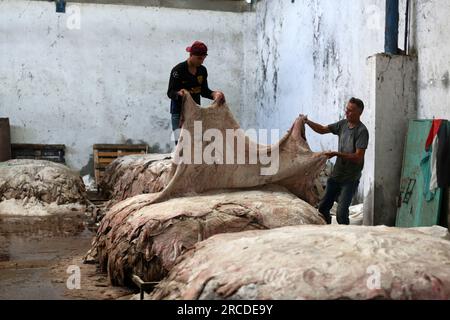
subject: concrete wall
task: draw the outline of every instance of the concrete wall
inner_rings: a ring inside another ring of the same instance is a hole
[[[369,77],[368,81],[371,93],[367,113],[368,117],[367,126],[371,136],[366,158],[364,180],[364,216],[366,225],[382,225],[395,226],[397,207],[397,198],[400,192],[400,183],[405,141],[409,119],[415,119],[417,114],[416,86],[417,64],[416,58],[408,56],[389,56],[382,53],[368,58]]]
[[[258,44],[257,100],[258,106],[257,119],[260,126],[285,130],[289,129],[296,117],[301,113],[307,114],[311,120],[324,124],[331,124],[343,118],[347,101],[353,96],[361,98],[369,110],[370,94],[367,72],[366,59],[375,53],[384,51],[384,9],[385,1],[379,0],[362,1],[340,0],[298,0],[294,2],[282,0],[263,0],[256,4]],[[332,135],[320,136],[308,129],[307,135],[312,149],[316,151],[337,150],[338,139]],[[361,120],[366,123],[370,120],[366,111]],[[360,195],[362,196],[364,186],[361,182]]]
[[[258,120],[261,125],[287,130],[299,113],[308,114],[310,119],[325,124],[333,123],[343,118],[346,102],[353,96],[358,97],[368,102],[369,87],[366,81],[366,58],[375,53],[382,52],[384,41],[384,1],[318,0],[306,0],[296,1],[272,0],[259,2],[256,6],[258,29]],[[318,137],[308,131],[312,148],[317,151],[335,149],[337,145],[337,139],[332,136]],[[367,120],[364,114],[363,121]]]
[[[375,112],[371,92],[370,63],[365,63],[368,57],[384,51],[385,1],[318,0],[306,1],[262,0],[256,4],[258,39],[258,115],[258,122],[261,126],[288,129],[299,112],[308,114],[310,119],[324,124],[328,124],[344,117],[345,101],[352,96],[357,96],[365,101],[367,109],[361,121],[369,124],[371,111]],[[450,31],[448,19],[450,15],[450,2],[443,0],[433,0],[427,1],[413,0],[411,11],[411,32],[410,53],[417,55],[418,66],[416,75],[404,74],[399,80],[406,84],[410,79],[404,77],[417,77],[417,114],[417,118],[450,118],[449,88],[450,45],[445,41]],[[337,148],[337,139],[332,136],[318,136],[309,130],[308,134],[312,148],[317,151]],[[405,0],[401,0],[399,47],[403,50],[405,14]],[[390,138],[390,133],[377,132],[381,140]],[[368,162],[376,160],[369,153],[367,157]],[[385,113],[389,117],[389,107]],[[365,190],[369,187],[365,180]]]
[[[199,38],[208,44],[210,52],[205,64],[208,68],[210,88],[224,90],[229,103],[244,126],[254,126],[255,110],[248,101],[255,95],[243,73],[255,74],[252,67],[256,51],[253,45],[255,32],[251,29],[252,13],[239,13],[93,4],[78,4],[79,13],[69,4],[66,14],[55,14],[55,4],[51,2],[33,1],[1,0],[0,8],[0,117],[10,117],[13,143],[65,144],[67,148],[66,158],[69,166],[77,170],[84,168],[82,174],[92,169],[92,145],[96,143],[146,143],[156,151],[168,152],[171,148],[169,121],[169,101],[166,94],[170,71],[173,66],[187,58],[185,47]],[[81,26],[77,30],[77,20]],[[210,100],[203,100],[204,105]]]
[[[449,74],[450,70],[450,44],[447,37],[450,33],[450,2],[446,0],[433,0],[427,1],[413,0],[411,13],[412,17],[410,51],[418,56],[418,119],[428,119],[437,118],[450,119],[450,78]]]

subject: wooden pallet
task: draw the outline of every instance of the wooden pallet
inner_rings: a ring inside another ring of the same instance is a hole
[[[12,144],[11,147],[12,155],[12,159],[26,159],[45,160],[65,164],[65,145],[55,144],[50,145],[38,144]]]
[[[129,155],[142,154],[146,154],[148,151],[148,146],[143,144],[135,145],[109,144],[95,144],[93,147],[95,179],[97,186],[102,178],[105,170],[107,166],[119,157]]]

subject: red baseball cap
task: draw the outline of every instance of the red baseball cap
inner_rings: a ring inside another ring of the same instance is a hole
[[[199,41],[195,41],[191,46],[186,48],[186,51],[191,53],[192,55],[199,56],[203,56],[207,55],[207,47],[203,42]]]

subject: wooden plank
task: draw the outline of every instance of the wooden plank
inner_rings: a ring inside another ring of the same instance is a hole
[[[95,178],[97,187],[99,183],[105,169],[112,162],[119,157],[128,155],[145,154],[148,152],[148,145],[142,144],[133,145],[125,144],[94,144],[93,147],[94,162]]]
[[[143,154],[146,152],[144,151],[129,152],[125,152],[118,150],[120,151],[115,152],[99,151],[97,153],[99,158],[100,157],[116,157],[130,155]]]
[[[0,118],[0,162],[7,161],[11,159],[12,159],[11,140],[11,128],[9,118]]]
[[[94,144],[93,148],[97,150],[111,150],[109,151],[118,150],[142,150],[146,151],[148,150],[148,146],[143,144],[137,145],[114,144],[113,144]]]
[[[144,154],[147,152],[144,150],[139,150],[126,152],[126,151],[119,150],[118,152],[118,156],[133,155],[140,154]]]
[[[109,164],[110,163],[97,163],[93,166],[95,166],[94,169],[102,169],[104,171]]]
[[[113,161],[117,159],[118,158],[99,158],[98,164],[109,164],[113,162]]]
[[[98,151],[94,149],[94,164],[97,163],[99,158],[98,157]]]
[[[119,152],[111,152],[101,151],[97,151],[98,157],[117,157],[118,153]]]
[[[11,144],[11,148],[14,149],[33,149],[37,150],[48,149],[56,149],[65,150],[65,145],[63,144],[47,144],[49,145],[43,144],[21,144],[15,143],[17,144]]]
[[[27,159],[44,160],[61,163],[65,164],[65,145],[30,144],[12,144],[11,147],[12,159]]]
[[[117,156],[119,157],[97,157],[99,158],[95,161],[95,165],[98,165],[103,167],[103,165],[107,165],[111,163],[115,160],[121,156]],[[133,155],[136,155],[136,153],[133,153]]]

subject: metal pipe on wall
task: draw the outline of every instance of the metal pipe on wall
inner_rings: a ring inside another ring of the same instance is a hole
[[[385,38],[385,53],[390,54],[394,54],[392,55],[398,54],[398,45],[399,23],[399,0],[386,0],[386,15]]]
[[[405,36],[404,45],[404,49],[406,56],[409,52],[408,44],[409,42],[409,30],[410,4],[410,0],[406,0],[406,5],[405,24]]]

